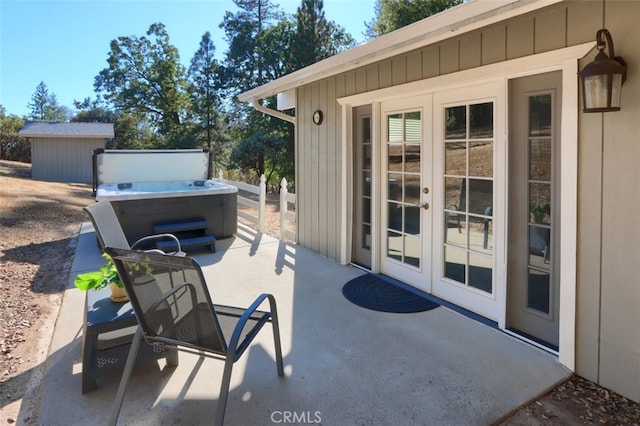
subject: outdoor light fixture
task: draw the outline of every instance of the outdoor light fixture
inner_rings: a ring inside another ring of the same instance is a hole
[[[603,28],[598,31],[596,36],[598,53],[593,62],[586,65],[583,70],[578,73],[581,78],[584,105],[583,112],[597,112],[620,111],[621,86],[626,79],[627,63],[620,57],[615,57],[613,41],[608,30]],[[606,46],[609,52],[608,56],[603,52]]]

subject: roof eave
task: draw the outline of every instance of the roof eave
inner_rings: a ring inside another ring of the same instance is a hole
[[[254,99],[260,99],[360,67],[430,44],[520,15],[566,0],[470,0],[466,3],[449,9],[346,51],[323,60],[263,85],[240,94],[237,98],[242,102],[248,102]]]
[[[34,138],[54,138],[77,139],[111,139],[115,136],[113,134],[109,135],[88,135],[66,134],[50,134],[28,133],[20,133],[19,131],[18,135],[19,137]]]

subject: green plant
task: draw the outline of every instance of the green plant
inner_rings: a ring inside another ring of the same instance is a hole
[[[74,285],[79,289],[85,291],[92,290],[99,290],[113,284],[117,285],[119,287],[123,287],[122,282],[113,263],[111,258],[103,252],[102,257],[106,259],[106,263],[97,271],[95,271],[79,274],[74,281]]]
[[[544,204],[532,204],[530,207],[530,212],[535,215],[551,214],[550,213],[550,206],[549,202]]]

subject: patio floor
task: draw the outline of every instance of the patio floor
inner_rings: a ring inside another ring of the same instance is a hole
[[[428,424],[449,425],[480,425],[491,424],[571,375],[554,356],[442,306],[428,312],[408,314],[393,314],[370,311],[351,304],[341,294],[341,285],[364,272],[354,267],[343,266],[300,247],[285,244],[240,225],[235,237],[218,241],[216,254],[203,253],[195,256],[204,268],[215,303],[247,306],[262,292],[271,292],[277,298],[283,344],[285,379],[276,375],[271,331],[266,329],[234,368],[225,420],[228,425],[269,425],[280,423],[297,423],[397,425]],[[72,282],[77,273],[93,269],[102,264],[91,225],[87,223],[82,227],[68,287],[63,300],[39,390],[39,400],[28,424],[100,424],[106,421],[119,381],[119,373],[98,382],[98,389],[85,395],[81,393],[81,352],[84,293],[74,288]],[[174,369],[164,368],[164,360],[135,368],[118,424],[211,424],[215,411],[223,362],[180,353],[180,365]]]

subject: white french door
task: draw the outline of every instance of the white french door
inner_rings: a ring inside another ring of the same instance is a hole
[[[426,291],[431,292],[431,247],[432,217],[430,208],[432,195],[432,174],[431,115],[432,95],[418,97],[383,103],[381,107],[381,137],[380,150],[382,183],[381,188],[381,272]]]
[[[434,169],[434,191],[433,206],[434,224],[432,293],[488,318],[499,321],[503,313],[504,291],[497,260],[503,257],[499,236],[503,233],[504,222],[502,218],[504,183],[504,139],[504,89],[502,84],[496,83],[439,93],[434,95],[433,119]]]

